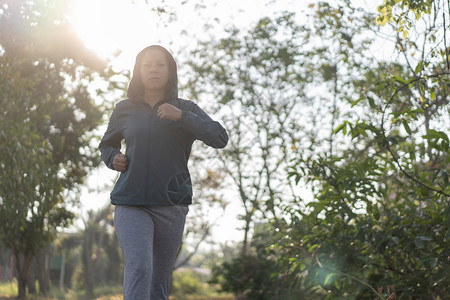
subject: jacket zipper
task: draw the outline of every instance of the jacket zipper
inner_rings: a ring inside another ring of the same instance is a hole
[[[150,176],[151,162],[151,135],[153,123],[154,113],[154,108],[147,104],[145,104],[147,107],[147,111],[149,112],[148,125],[148,132],[146,144],[147,146],[146,174],[145,189],[145,197],[144,201],[147,203],[151,203],[151,199],[148,199],[149,195]]]

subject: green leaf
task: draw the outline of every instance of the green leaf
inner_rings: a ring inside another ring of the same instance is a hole
[[[414,73],[417,74],[422,70],[423,66],[423,62],[421,60],[417,65],[415,69]]]
[[[433,129],[429,129],[427,132],[427,134],[422,136],[422,138],[427,139],[433,139],[437,140],[442,139],[448,143],[449,142],[449,138],[448,137],[444,132],[435,130]]]
[[[308,252],[312,252],[313,250],[319,246],[319,244],[313,244],[315,245],[311,245],[308,249]]]
[[[363,99],[365,98],[361,97],[360,98],[352,102],[351,105],[352,108],[356,105]]]
[[[407,80],[403,78],[402,77],[397,75],[398,76],[394,76],[394,79],[399,82],[405,84],[407,83]]]
[[[411,130],[408,123],[406,119],[402,119],[402,123],[405,129],[408,134],[411,134]]]
[[[441,177],[442,176],[444,180],[444,184],[447,185],[448,185],[449,181],[449,177],[447,172],[445,171],[447,170],[441,170],[441,175],[442,173]]]
[[[385,88],[386,84],[386,82],[382,82],[380,83],[376,86],[375,92],[376,91],[378,93],[379,93]]]
[[[300,263],[299,267],[300,271],[301,271],[305,270],[306,266],[304,263]]]
[[[373,206],[373,213],[375,220],[379,220],[381,215],[380,211],[377,206]]]
[[[334,282],[335,286],[338,290],[340,289],[340,285],[338,281],[339,280],[335,280]]]
[[[373,109],[376,109],[377,108],[375,104],[375,101],[372,97],[368,96],[367,97],[370,107]]]
[[[435,100],[436,96],[435,88],[433,86],[430,91],[430,96],[431,100]]]
[[[327,285],[329,281],[333,278],[334,274],[335,273],[332,273],[328,274],[325,278],[324,285]]]
[[[336,128],[332,133],[333,134],[335,134],[342,130],[343,130],[344,135],[346,134],[347,130],[347,126],[348,122],[347,121],[343,121],[345,122],[343,123]]]

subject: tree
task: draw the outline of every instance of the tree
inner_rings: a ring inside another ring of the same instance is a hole
[[[352,81],[363,76],[361,70],[364,70],[364,66],[374,62],[375,58],[370,56],[370,50],[373,40],[371,36],[367,34],[368,29],[373,20],[371,15],[352,6],[350,1],[337,1],[333,3],[323,2],[309,5],[309,10],[305,13],[308,18],[307,34],[303,42],[307,46],[308,50],[302,63],[307,66],[308,75],[313,78],[308,84],[307,88],[314,104],[314,117],[313,121],[314,127],[308,129],[311,138],[307,154],[304,147],[300,147],[306,155],[325,152],[329,155],[333,155],[334,151],[339,149],[342,141],[337,139],[333,132],[339,122],[343,121],[350,108],[348,104],[353,97]],[[327,143],[322,139],[327,138]]]
[[[393,21],[395,51],[391,60],[371,59],[366,42],[360,36],[368,36],[381,29],[375,23],[376,16],[358,15],[347,0],[336,3],[325,2],[312,6],[316,11],[314,25],[303,45],[309,54],[294,58],[297,64],[310,60],[317,68],[317,72],[310,68],[308,74],[317,74],[313,82],[305,80],[297,84],[308,91],[316,87],[332,86],[323,93],[331,108],[345,109],[345,113],[336,114],[335,109],[327,110],[314,124],[319,135],[307,135],[298,142],[291,141],[297,150],[291,164],[290,180],[308,185],[313,192],[313,201],[303,204],[285,195],[285,201],[276,202],[272,211],[269,205],[253,205],[270,218],[275,229],[273,235],[268,235],[248,258],[240,257],[223,265],[216,274],[227,290],[252,295],[257,299],[279,289],[287,293],[280,299],[289,299],[289,292],[296,291],[312,298],[391,298],[397,296],[407,298],[427,297],[442,298],[448,293],[448,239],[446,232],[449,217],[448,152],[448,136],[441,128],[448,127],[448,92],[449,82],[445,33],[448,28],[445,15],[439,24],[441,2],[431,2],[431,14],[421,10],[419,21],[423,20],[425,24],[415,26],[405,35]],[[239,129],[252,115],[246,110],[232,107],[233,102],[244,97],[246,89],[235,83],[239,77],[241,83],[258,87],[258,83],[237,75],[248,66],[230,59],[241,57],[235,49],[241,49],[240,31],[235,31],[222,44],[209,42],[213,49],[205,47],[200,52],[205,60],[193,66],[199,74],[209,73],[208,82],[202,82],[202,76],[195,79],[205,87],[209,81],[216,83],[205,90],[228,104],[229,110],[222,111],[224,120],[228,113]],[[250,260],[255,261],[254,267],[261,268],[259,275],[268,269],[272,279],[258,285],[247,276],[253,268],[244,263]],[[251,147],[233,147],[236,151],[235,157],[245,157],[254,164],[250,168],[257,175],[258,165]],[[259,57],[277,59],[276,51],[266,57],[259,47],[249,48],[242,56],[252,58],[254,53]],[[248,137],[249,126],[244,130],[232,130],[230,138]],[[268,82],[267,87],[277,86],[276,73],[272,72],[273,80]],[[255,188],[252,182],[242,182],[242,190]],[[409,4],[415,2],[391,1],[397,5]],[[232,173],[236,176],[243,173],[236,167]],[[261,36],[253,32],[255,40]],[[241,178],[259,178],[246,175]],[[308,116],[298,115],[309,121]],[[277,262],[264,259],[271,257]]]
[[[84,285],[86,290],[86,296],[90,299],[94,298],[94,288],[97,282],[101,281],[105,282],[107,269],[109,266],[110,275],[116,274],[120,274],[121,264],[118,264],[121,260],[113,262],[114,258],[118,258],[119,247],[113,231],[113,225],[112,207],[109,205],[95,213],[90,210],[86,219],[83,219],[84,227],[84,231],[81,233],[82,239],[81,261],[84,281]],[[107,247],[109,240],[116,240],[112,244],[113,247]],[[109,253],[112,257],[108,257]],[[105,262],[110,261],[110,263]]]
[[[303,113],[300,108],[308,99],[304,94],[305,73],[300,65],[296,63],[302,54],[299,39],[303,30],[294,23],[294,14],[286,13],[273,18],[263,18],[252,28],[247,31],[242,31],[236,28],[229,28],[224,39],[204,41],[192,54],[193,59],[188,62],[195,76],[187,85],[194,98],[201,99],[208,99],[207,103],[214,103],[211,108],[222,119],[230,137],[229,145],[219,157],[223,169],[228,177],[243,206],[244,236],[242,252],[247,253],[250,229],[255,218],[280,218],[277,207],[281,205],[281,200],[285,194],[291,195],[292,204],[300,199],[292,186],[283,179],[287,176],[285,169],[295,150],[291,145],[296,141],[300,141],[301,127],[295,120]]]
[[[0,32],[1,102],[2,110],[0,118],[0,167],[2,175],[0,179],[0,237],[6,246],[13,250],[19,276],[19,297],[23,299],[26,294],[26,280],[32,258],[53,238],[57,228],[67,226],[75,215],[67,209],[71,190],[82,182],[88,171],[99,163],[99,157],[90,150],[90,140],[94,129],[99,125],[102,115],[102,110],[92,99],[87,87],[91,80],[108,75],[105,71],[106,64],[85,48],[66,20],[64,15],[66,7],[59,1],[2,1],[0,13]]]
[[[447,134],[439,129],[448,122],[448,100],[449,72],[447,65],[445,37],[445,20],[439,25],[435,16],[440,16],[438,1],[430,1],[430,7],[415,13],[424,23],[405,33],[397,28],[394,20],[391,25],[395,28],[397,52],[401,59],[365,66],[364,79],[354,81],[353,90],[360,95],[352,104],[355,110],[334,132],[349,137],[346,149],[332,156],[322,154],[311,159],[297,160],[293,176],[305,179],[316,186],[314,201],[310,203],[308,213],[292,214],[292,221],[281,231],[276,248],[280,254],[280,260],[290,272],[292,282],[313,282],[334,297],[388,297],[419,298],[423,297],[442,298],[447,294],[450,284],[448,280],[448,239],[446,235],[449,207],[448,163],[449,151]]]
[[[101,285],[121,285],[123,276],[123,262],[121,258],[120,246],[113,228],[113,206],[108,205],[96,211],[88,211],[86,215],[82,217],[82,227],[75,231],[71,231],[64,233],[60,233],[53,243],[53,254],[59,257],[63,256],[65,261],[64,284],[68,288],[72,287],[76,289],[84,288],[86,297],[90,299],[94,297],[94,291],[96,286]]]
[[[190,161],[192,173],[195,199],[191,207],[186,223],[182,246],[176,260],[174,270],[189,263],[190,259],[197,253],[201,245],[205,243],[210,235],[215,223],[213,216],[220,217],[219,212],[223,213],[227,204],[219,190],[223,189],[223,176],[217,166],[213,152],[205,146],[197,143],[193,148]]]

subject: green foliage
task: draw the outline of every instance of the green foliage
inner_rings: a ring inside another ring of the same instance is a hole
[[[301,212],[291,212],[290,222],[280,228],[280,236],[273,245],[280,253],[280,261],[290,272],[291,280],[306,271],[304,279],[329,291],[331,297],[358,298],[389,297],[384,292],[394,287],[396,296],[404,299],[436,297],[444,298],[449,292],[449,263],[448,210],[449,204],[448,163],[449,151],[447,134],[439,128],[448,121],[448,102],[449,72],[442,69],[442,60],[433,55],[427,56],[414,68],[397,64],[382,63],[375,69],[373,65],[368,68],[363,80],[354,82],[354,89],[361,97],[351,103],[354,108],[365,108],[366,114],[359,114],[352,120],[348,119],[334,129],[334,134],[342,134],[349,138],[349,144],[343,151],[334,155],[324,153],[298,159],[291,174],[297,181],[301,178],[315,187],[314,200],[307,205],[307,209]]]
[[[0,286],[0,296],[5,297],[9,296],[13,296],[17,295],[18,291],[17,286],[17,282],[18,281],[14,280],[13,281],[5,283],[1,283]]]
[[[272,267],[269,261],[260,257],[251,255],[243,255],[229,262],[224,262],[220,269],[216,269],[216,281],[220,284],[222,291],[232,292],[235,294],[244,294],[247,299],[273,299],[273,290],[266,289],[270,283],[271,285],[271,279]]]
[[[34,300],[71,300],[86,299],[85,293],[81,290],[69,289],[60,290],[60,289],[53,285],[52,284],[49,294],[46,296],[31,295],[27,297],[27,299]],[[109,300],[118,300],[123,298],[122,287],[121,285],[103,285],[95,288],[95,294],[98,295],[97,300],[102,300],[100,299]],[[0,283],[0,295],[1,299],[18,299],[15,297],[17,294],[17,283],[15,280],[11,282],[4,282]]]
[[[18,1],[2,5],[0,12],[0,70],[1,74],[0,99],[2,110],[0,114],[0,171],[2,175],[0,179],[0,237],[5,245],[13,251],[18,263],[20,297],[24,297],[24,289],[25,277],[31,258],[53,239],[57,228],[68,226],[75,215],[68,209],[71,191],[81,184],[88,171],[99,163],[99,158],[90,148],[92,132],[100,123],[103,114],[101,108],[95,104],[88,90],[89,82],[96,77],[107,76],[102,70],[107,66],[83,46],[66,20],[65,6],[56,1]],[[19,256],[24,254],[24,263],[20,265]]]
[[[108,205],[97,212],[89,211],[87,218],[84,222],[84,230],[80,235],[81,243],[81,267],[78,285],[84,285],[86,290],[86,294],[89,298],[93,298],[95,286],[99,283],[121,283],[122,266],[118,241],[113,231],[113,218],[112,214],[113,210],[111,205]]]
[[[396,176],[389,175],[391,166],[384,158],[361,153],[356,157],[348,155],[346,159],[334,160],[328,159],[318,162],[311,162],[309,175],[311,180],[321,182],[314,202],[309,203],[310,212],[302,214],[302,219],[295,219],[284,228],[289,232],[289,238],[284,238],[275,245],[282,253],[281,258],[289,269],[306,268],[308,272],[308,279],[332,291],[333,296],[347,296],[351,295],[369,297],[374,295],[375,288],[395,285],[398,294],[407,297],[427,296],[431,294],[443,296],[449,284],[447,271],[448,239],[446,231],[448,224],[447,216],[441,212],[448,210],[448,198],[437,195],[431,196],[426,189],[404,181]]]
[[[295,269],[287,269],[279,260],[283,255],[272,242],[277,240],[279,236],[276,230],[275,233],[271,224],[265,224],[259,223],[261,232],[254,236],[251,243],[252,249],[246,254],[240,253],[229,259],[225,260],[220,264],[213,267],[213,277],[210,282],[219,284],[221,290],[234,293],[238,298],[249,299],[293,300],[300,299],[321,299],[326,295],[326,291],[319,289],[309,282],[305,280],[298,272],[296,276],[291,277],[289,273]],[[304,271],[304,264],[303,266],[300,271]],[[290,262],[295,258],[291,257]]]
[[[416,20],[419,20],[423,15],[427,14],[431,14],[433,5],[440,1],[430,0],[415,0],[411,1],[395,0],[383,0],[384,3],[377,8],[380,14],[377,20],[383,27],[388,23],[395,23],[403,25],[399,31],[403,33],[403,29],[408,30],[412,27],[411,21],[408,17],[408,14],[413,14]],[[394,11],[398,8],[398,12]]]
[[[305,35],[302,27],[296,26],[293,13],[282,13],[272,18],[264,17],[247,30],[243,30],[233,27],[226,29],[226,36],[221,39],[204,41],[193,51],[188,64],[196,76],[192,76],[187,86],[194,98],[204,100],[206,105],[220,117],[228,131],[230,138],[229,146],[219,154],[222,169],[232,180],[234,189],[238,194],[245,210],[241,217],[245,224],[243,248],[244,253],[248,246],[248,232],[256,214],[262,212],[270,217],[279,217],[275,207],[280,203],[280,195],[284,193],[294,194],[292,189],[283,183],[286,177],[285,169],[288,160],[293,157],[295,150],[290,144],[301,134],[300,125],[296,123],[301,104],[307,101],[302,88],[306,79],[302,67],[295,63],[302,55],[302,49],[299,43],[301,35]],[[294,195],[292,202],[297,201]]]
[[[182,299],[183,296],[192,295],[207,295],[209,287],[206,282],[207,281],[205,276],[198,273],[192,270],[184,270],[180,271],[175,271],[173,275],[171,291],[171,295],[176,297]]]
[[[270,217],[274,232],[254,241],[252,251],[225,262],[214,270],[215,281],[225,290],[252,299],[290,299],[288,293],[314,299],[367,299],[397,297],[401,299],[444,299],[450,291],[449,268],[450,243],[448,234],[449,222],[450,187],[448,183],[449,143],[448,132],[448,100],[450,82],[445,42],[429,37],[435,32],[444,33],[447,28],[440,23],[427,23],[413,34],[407,35],[397,41],[398,56],[389,61],[377,61],[363,55],[371,41],[355,36],[368,31],[373,24],[365,14],[357,15],[346,0],[333,5],[329,2],[309,5],[314,9],[314,27],[296,36],[302,42],[290,41],[298,47],[287,70],[308,71],[312,78],[298,78],[297,88],[308,91],[318,88],[326,94],[311,98],[331,109],[316,110],[315,117],[325,111],[329,115],[312,122],[316,135],[295,136],[286,121],[284,129],[273,127],[273,138],[291,134],[295,157],[290,160],[289,180],[312,188],[313,200],[307,203],[292,200],[291,195],[285,194],[270,206],[261,205],[262,195],[253,210]],[[276,58],[278,44],[272,44],[274,48],[257,46],[247,55],[255,68],[255,76],[239,77],[235,75],[244,73],[243,64],[235,71],[230,60],[223,66],[222,59],[212,60],[213,64],[203,64],[195,70],[219,75],[208,79],[218,84],[220,99],[229,106],[241,100],[243,112],[234,129],[248,120],[247,108],[256,102],[245,102],[247,93],[265,89],[272,97],[280,87],[286,87],[285,94],[289,93],[289,77],[278,78],[276,70],[268,67]],[[232,36],[219,46],[221,50],[231,48],[231,57],[241,57],[237,53],[247,45],[263,45],[268,32],[256,31],[250,36],[241,36],[242,32],[233,31]],[[385,1],[386,5],[409,8],[421,18],[439,16],[435,1]],[[269,32],[284,32],[276,26],[294,26],[264,17],[257,25],[265,28],[269,24],[275,27]],[[236,147],[229,160],[243,157],[252,147]],[[274,72],[272,82],[256,70],[260,67]],[[296,122],[309,123],[310,119],[298,112]],[[247,157],[253,166],[257,165],[254,151]],[[325,134],[328,123],[332,124],[332,137]],[[400,23],[386,18],[397,31]],[[251,58],[255,51],[265,62]],[[250,135],[236,130],[241,139]],[[266,108],[267,115],[277,115]],[[240,195],[248,186],[244,183]],[[288,80],[284,85],[277,80]],[[299,110],[308,111],[306,105]],[[271,209],[279,214],[270,214]]]
[[[210,274],[203,272],[208,269],[197,270],[194,268],[182,268],[174,271],[172,280],[172,284],[170,292],[170,299],[179,300],[208,300],[212,299],[219,300],[231,300],[236,299],[231,294],[218,292],[216,286],[211,284],[208,282],[211,276]]]
[[[387,24],[396,31],[396,44],[397,48],[400,53],[407,53],[412,57],[407,58],[409,66],[413,71],[416,66],[416,72],[427,68],[429,58],[440,57],[445,61],[447,70],[450,68],[450,54],[448,44],[448,32],[450,28],[450,7],[447,0],[420,0],[414,1],[384,0],[382,5],[378,6],[378,13],[377,22],[383,26]],[[435,45],[429,47],[422,41],[426,41]],[[412,56],[418,58],[413,63]]]
[[[108,285],[122,285],[123,271],[123,264],[119,244],[113,228],[112,206],[108,205],[96,212],[90,210],[85,218],[83,218],[84,228],[76,232],[58,235],[58,237],[55,241],[55,252],[65,256],[65,279],[64,286],[68,288],[72,288],[78,291],[84,289],[91,299],[99,286]]]
[[[64,226],[73,216],[70,212],[66,211],[62,204],[62,192],[64,187],[58,177],[58,166],[54,164],[52,154],[53,146],[42,135],[40,128],[36,128],[36,122],[44,122],[50,118],[44,111],[44,102],[39,108],[28,102],[38,99],[37,95],[33,95],[31,82],[21,71],[13,68],[8,59],[4,54],[0,59],[4,76],[3,80],[12,80],[14,85],[5,81],[1,86],[2,104],[5,109],[0,120],[1,124],[1,168],[4,175],[1,179],[1,220],[2,232],[0,236],[7,247],[26,255],[35,255],[43,245],[51,239],[53,226]],[[29,109],[38,111],[30,115]],[[34,75],[40,76],[39,72]]]

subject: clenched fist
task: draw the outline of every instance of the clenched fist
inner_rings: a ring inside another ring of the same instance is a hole
[[[127,157],[123,154],[116,154],[113,161],[113,165],[116,171],[123,172],[127,170],[128,165],[128,161]]]
[[[181,119],[182,115],[182,111],[176,107],[170,104],[166,103],[162,104],[158,108],[157,114],[160,119],[168,119],[174,121],[178,121]]]

